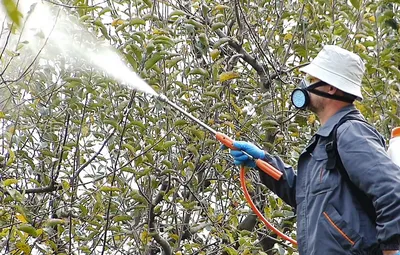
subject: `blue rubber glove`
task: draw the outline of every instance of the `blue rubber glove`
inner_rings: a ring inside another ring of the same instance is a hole
[[[254,168],[256,165],[254,160],[252,160],[245,154],[241,151],[244,151],[250,155],[255,159],[265,159],[265,152],[257,147],[257,146],[249,142],[239,141],[235,141],[232,145],[238,149],[239,150],[231,150],[230,153],[233,156],[235,165],[243,165],[245,166]]]

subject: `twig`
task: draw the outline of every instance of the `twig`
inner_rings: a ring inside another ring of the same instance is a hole
[[[162,248],[164,252],[163,254],[168,255],[172,255],[172,249],[170,245],[166,240],[161,237],[159,233],[155,228],[155,215],[156,217],[154,210],[155,207],[162,199],[164,193],[167,192],[170,187],[170,182],[165,181],[162,185],[159,192],[154,200],[150,205],[149,203],[149,231],[152,235],[154,239]]]
[[[70,179],[70,182],[71,186],[76,184],[74,180],[79,176],[80,172],[86,168],[92,161],[96,159],[98,155],[99,155],[110,139],[115,133],[117,131],[114,129],[110,135],[109,133],[109,135],[103,143],[99,150],[97,151],[95,155],[94,155],[78,169],[75,173]]]
[[[61,190],[63,186],[57,183],[53,182],[50,185],[50,186],[39,188],[35,188],[24,190],[23,191],[24,193],[29,194],[49,193],[55,191]]]
[[[122,146],[123,140],[127,125],[128,119],[129,114],[135,97],[134,96],[136,92],[135,91],[131,93],[131,98],[127,107],[127,112],[123,119],[120,123],[122,124],[123,121],[123,128],[120,136],[119,143],[119,148],[123,147]],[[106,249],[107,237],[107,233],[110,222],[110,217],[111,203],[112,199],[111,196],[109,197],[106,215],[106,224],[104,228],[104,230],[103,245],[101,254],[104,255]],[[116,177],[117,167],[117,166],[121,152],[121,150],[118,150],[113,168],[113,173],[111,183],[111,185],[113,185]]]
[[[64,137],[63,138],[63,142],[60,148],[61,151],[60,152],[58,163],[57,171],[56,174],[55,172],[56,176],[54,176],[54,167],[52,168],[51,173],[51,177],[53,182],[58,178],[58,174],[59,174],[61,168],[61,164],[63,157],[64,149],[68,135],[70,116],[71,115],[67,112],[65,127]]]
[[[53,1],[49,0],[45,0],[45,2],[46,2],[59,6],[72,9],[82,9],[96,7],[96,6],[100,6],[99,8],[101,7],[100,5],[108,1],[103,1],[103,2],[88,6],[74,6],[68,5],[61,3],[57,3]]]

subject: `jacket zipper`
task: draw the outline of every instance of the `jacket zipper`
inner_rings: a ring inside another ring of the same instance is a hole
[[[344,233],[332,220],[326,212],[323,212],[323,214],[325,217],[329,222],[343,237],[353,246],[354,246],[355,242]]]

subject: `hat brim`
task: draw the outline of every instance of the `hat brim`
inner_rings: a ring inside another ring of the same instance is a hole
[[[339,89],[357,97],[357,100],[362,101],[363,97],[361,93],[361,86],[356,84],[355,83],[336,74],[322,68],[312,63],[310,63],[310,64],[299,69],[299,71],[306,73],[323,81]]]

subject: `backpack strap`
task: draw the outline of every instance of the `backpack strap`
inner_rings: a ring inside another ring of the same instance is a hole
[[[328,137],[328,141],[325,147],[328,156],[328,160],[326,166],[326,170],[332,170],[337,169],[345,181],[348,185],[352,193],[356,198],[360,204],[371,220],[372,222],[376,222],[376,212],[371,199],[352,182],[342,162],[339,154],[337,148],[337,130],[339,126],[348,120],[355,120],[363,122],[370,125],[366,120],[355,114],[358,111],[352,111],[343,117],[334,127]]]

